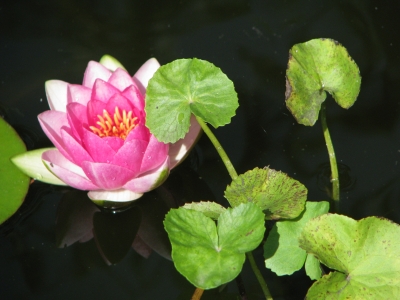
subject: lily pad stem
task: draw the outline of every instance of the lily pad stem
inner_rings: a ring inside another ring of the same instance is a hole
[[[221,145],[215,136],[204,121],[199,117],[195,116],[198,122],[216,149],[227,169],[230,176],[231,176],[232,180],[236,179],[238,177],[237,173],[232,164],[229,158]]]
[[[199,117],[195,116],[198,122],[216,149],[227,169],[230,176],[234,180],[238,177],[237,173],[232,164],[229,158],[221,145],[215,136],[204,121]],[[255,275],[263,291],[264,295],[267,300],[272,300],[272,298],[266,283],[263,278],[261,273],[258,268],[253,257],[252,252],[247,252],[246,254]]]
[[[196,288],[195,292],[194,293],[191,298],[191,300],[199,300],[201,297],[204,291],[204,290],[200,288]]]
[[[252,252],[247,252],[246,255],[249,261],[255,275],[260,284],[264,294],[266,300],[271,300],[273,299],[267,286],[263,279],[262,275],[257,266],[253,255]]]
[[[326,104],[322,103],[320,114],[321,124],[329,156],[331,171],[332,194],[332,198],[335,204],[335,211],[338,212],[339,208],[339,195],[340,191],[339,187],[339,175],[337,166],[337,162],[334,150],[333,145],[328,128],[326,118]]]

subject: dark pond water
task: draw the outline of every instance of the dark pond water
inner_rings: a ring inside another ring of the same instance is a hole
[[[60,79],[73,83],[80,83],[88,60],[97,60],[105,53],[115,56],[133,73],[147,58],[156,57],[162,65],[175,59],[196,57],[210,61],[223,70],[234,83],[239,96],[240,107],[230,126],[214,130],[240,174],[253,167],[267,166],[285,172],[307,186],[310,200],[327,200],[325,171],[328,158],[319,122],[313,127],[298,126],[284,105],[285,73],[289,50],[294,44],[319,37],[333,38],[343,44],[359,66],[363,79],[361,92],[355,105],[348,111],[339,108],[332,99],[328,98],[328,121],[342,173],[342,213],[358,219],[371,215],[383,216],[400,224],[400,133],[398,88],[400,80],[400,50],[399,20],[400,2],[361,0],[337,1],[280,1],[242,0],[144,1],[128,0],[112,1],[62,0],[48,1],[16,1],[0,3],[0,111],[3,117],[16,128],[30,149],[51,145],[40,129],[36,115],[48,109],[43,84],[47,79]],[[74,191],[37,183],[31,186],[26,202],[15,216],[0,228],[0,294],[3,299],[188,299],[194,289],[175,269],[168,257],[168,247],[154,240],[147,241],[155,251],[147,258],[150,249],[137,244],[135,250],[125,246],[131,224],[100,213],[84,201],[84,208],[70,204],[83,195]],[[170,207],[185,201],[209,196],[224,204],[223,191],[230,181],[227,172],[207,138],[203,136],[190,159],[169,180],[166,187],[142,200],[143,211],[156,211],[159,217],[153,220],[154,232],[158,232],[163,213]],[[302,299],[311,283],[300,270],[291,277],[279,277],[263,268],[262,249],[256,249],[255,255],[275,299]],[[109,260],[120,262],[111,266],[107,265],[90,234],[93,223],[100,224],[95,230],[115,228],[116,232],[127,232],[119,249],[117,240],[106,241],[102,251],[107,251]],[[262,294],[247,263],[242,276],[250,299],[262,299]],[[204,299],[236,299],[237,287],[233,281],[220,294],[216,291],[205,292]],[[69,247],[59,248],[60,238],[71,224],[78,224],[80,242],[68,239]]]

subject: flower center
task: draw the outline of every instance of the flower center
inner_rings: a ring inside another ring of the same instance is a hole
[[[137,124],[137,117],[132,117],[132,111],[127,112],[124,110],[122,110],[122,116],[119,109],[119,108],[115,106],[115,112],[112,118],[109,113],[104,109],[103,112],[103,116],[99,115],[96,117],[100,120],[96,123],[99,127],[93,126],[88,127],[92,130],[92,132],[96,134],[100,137],[118,137],[125,140],[129,133]]]

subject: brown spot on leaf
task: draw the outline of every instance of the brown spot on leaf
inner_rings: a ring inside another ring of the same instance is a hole
[[[285,99],[286,100],[290,97],[292,92],[292,88],[290,83],[287,77],[286,78],[286,84]]]

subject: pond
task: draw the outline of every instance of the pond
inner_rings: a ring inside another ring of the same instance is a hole
[[[341,213],[358,220],[370,216],[381,216],[400,224],[400,122],[399,99],[396,91],[400,78],[400,36],[395,28],[399,27],[399,2],[355,0],[345,1],[290,0],[286,1],[239,0],[145,1],[127,0],[115,1],[34,1],[20,0],[0,5],[0,112],[2,117],[17,130],[29,150],[52,146],[37,121],[37,114],[49,109],[43,83],[51,78],[80,84],[89,60],[99,60],[105,53],[114,56],[133,74],[147,59],[155,56],[162,65],[179,58],[198,58],[211,62],[222,70],[233,82],[239,98],[239,107],[230,125],[213,130],[239,173],[258,167],[268,166],[281,171],[304,184],[308,190],[308,199],[312,201],[328,200],[329,162],[320,122],[311,127],[298,124],[285,106],[285,78],[289,49],[295,44],[318,38],[331,38],[343,44],[359,67],[362,78],[361,92],[354,106],[347,110],[340,108],[331,97],[327,97],[327,117],[339,165],[341,184]],[[134,226],[135,211],[126,211],[119,214],[102,214],[82,193],[72,189],[33,182],[25,202],[14,216],[0,226],[1,299],[112,299],[189,299],[195,288],[177,271],[169,257],[169,244],[147,239],[147,248],[138,242],[132,248],[129,243],[129,227]],[[224,190],[231,180],[211,142],[203,135],[186,161],[173,172],[164,186],[140,199],[143,211],[155,212],[157,218],[147,218],[163,241],[162,218],[169,208],[194,200],[215,200],[225,206]],[[303,299],[312,282],[302,269],[291,276],[279,277],[265,267],[260,246],[253,253],[275,299]],[[249,299],[263,299],[263,294],[247,262],[241,275]],[[237,286],[234,280],[220,292],[216,289],[205,292],[202,299],[237,299]],[[106,236],[109,228],[121,234],[100,244],[92,238],[93,223],[98,224],[95,230]],[[77,223],[71,236],[65,233],[72,228]]]

